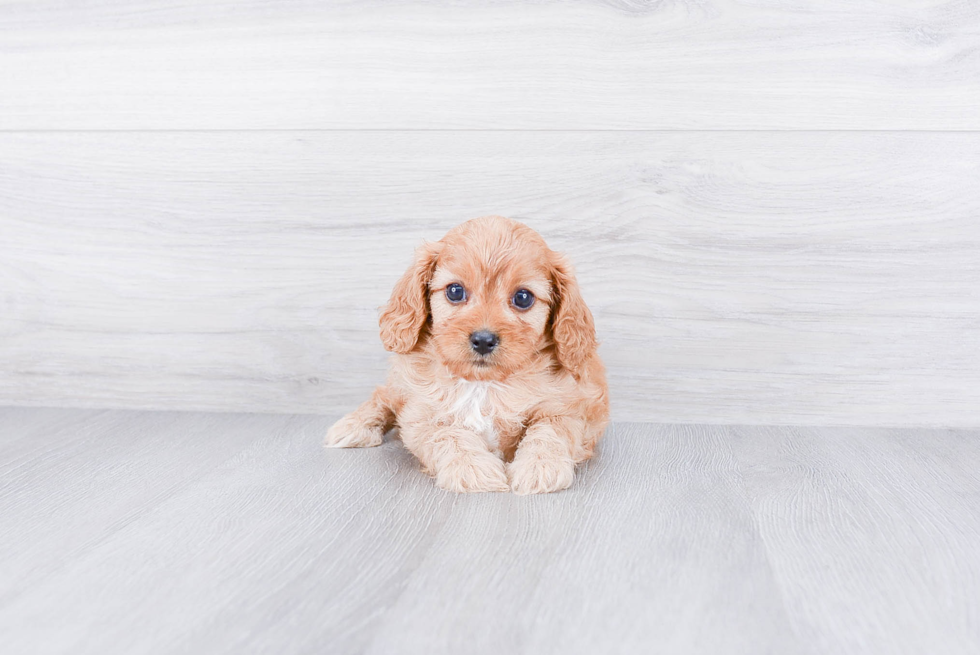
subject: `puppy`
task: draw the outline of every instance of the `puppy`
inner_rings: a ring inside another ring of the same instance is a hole
[[[546,493],[566,489],[573,481],[575,466],[591,457],[608,421],[608,396],[603,363],[598,356],[593,317],[582,299],[571,266],[532,229],[514,220],[493,216],[470,220],[449,231],[442,240],[418,247],[413,263],[396,285],[379,321],[384,348],[395,353],[386,385],[377,388],[370,399],[331,427],[324,442],[330,447],[365,447],[381,445],[385,433],[397,425],[402,441],[440,488],[457,492],[513,491],[519,494]]]

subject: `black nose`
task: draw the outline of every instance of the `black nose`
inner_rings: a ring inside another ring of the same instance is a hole
[[[484,330],[473,332],[470,336],[470,341],[472,349],[481,355],[489,354],[497,346],[499,339],[497,335],[491,332]]]

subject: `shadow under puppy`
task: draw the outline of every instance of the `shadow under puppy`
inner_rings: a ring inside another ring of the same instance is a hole
[[[324,442],[331,447],[364,447],[381,445],[384,433],[397,425],[403,443],[441,488],[457,492],[512,491],[520,494],[543,493],[566,489],[573,481],[575,465],[591,457],[608,421],[608,396],[603,364],[598,357],[593,317],[582,299],[571,267],[563,256],[551,250],[536,232],[517,221],[495,216],[472,219],[449,231],[442,240],[418,247],[413,265],[397,283],[379,321],[384,348],[395,353],[386,384],[377,388],[370,399],[331,427]]]

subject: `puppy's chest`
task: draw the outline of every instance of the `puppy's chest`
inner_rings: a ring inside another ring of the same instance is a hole
[[[454,401],[452,405],[452,412],[457,421],[484,437],[491,449],[495,450],[499,448],[501,428],[507,431],[509,424],[520,421],[502,403],[502,394],[498,383],[460,380],[456,384]]]

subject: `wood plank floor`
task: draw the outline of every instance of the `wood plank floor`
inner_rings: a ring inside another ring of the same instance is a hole
[[[6,653],[629,653],[980,653],[980,431],[614,424],[597,459],[583,468],[571,490],[550,496],[450,495],[435,488],[396,441],[364,451],[324,451],[318,444],[332,417],[1,408],[0,413],[0,631]]]

